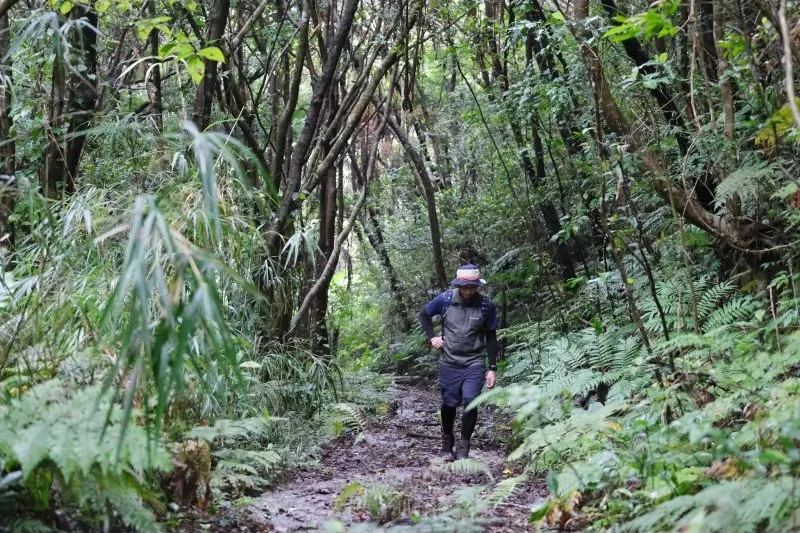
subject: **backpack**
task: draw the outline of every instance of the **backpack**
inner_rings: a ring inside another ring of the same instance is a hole
[[[442,309],[440,314],[442,320],[444,320],[447,312],[453,303],[454,290],[455,291],[459,289],[453,289],[445,292],[443,295],[444,300]],[[491,301],[486,295],[481,295],[481,299],[480,308],[482,316],[485,320],[488,315],[491,303]]]

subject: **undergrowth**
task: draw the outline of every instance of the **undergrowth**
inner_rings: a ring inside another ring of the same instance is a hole
[[[734,280],[715,281],[708,277],[693,280],[691,288],[681,276],[658,282],[654,296],[641,296],[641,310],[649,346],[644,346],[642,333],[625,320],[606,314],[591,327],[562,334],[553,323],[523,324],[507,332],[509,354],[504,374],[508,384],[484,395],[481,400],[513,410],[518,441],[508,459],[523,462],[529,474],[546,473],[551,496],[535,504],[530,518],[541,526],[636,532],[659,531],[784,531],[797,529],[799,503],[794,486],[800,465],[800,402],[800,335],[784,329],[798,302],[793,286],[796,280],[783,275],[776,277],[770,290],[780,296],[773,306],[781,311],[772,316],[766,312],[759,293],[743,292]],[[646,289],[644,276],[633,284]]]

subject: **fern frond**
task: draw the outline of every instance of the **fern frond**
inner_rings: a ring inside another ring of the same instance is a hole
[[[790,477],[782,477],[775,480],[755,479],[747,479],[725,482],[711,486],[694,495],[677,497],[659,505],[649,512],[623,525],[621,530],[629,532],[670,531],[684,531],[691,522],[700,523],[698,530],[707,531],[711,533],[731,531],[787,531],[792,529],[792,516],[800,501],[794,490],[795,480]]]
[[[523,484],[528,481],[528,475],[524,473],[523,474],[504,479],[497,483],[492,491],[487,497],[487,502],[494,506],[498,506],[508,501]]]
[[[151,530],[155,527],[152,513],[141,505],[142,487],[139,482],[147,471],[166,470],[171,464],[171,458],[164,448],[151,441],[144,428],[134,425],[128,427],[123,439],[115,438],[119,433],[124,416],[119,407],[111,402],[108,394],[101,395],[100,387],[88,387],[74,391],[56,379],[35,387],[0,410],[0,451],[11,454],[5,460],[19,465],[23,473],[22,483],[34,482],[38,473],[52,476],[62,481],[66,495],[104,514],[109,506],[116,511],[125,523],[143,530]],[[103,412],[109,413],[108,427]]]
[[[450,463],[446,463],[442,468],[443,470],[451,473],[471,475],[482,474],[486,476],[489,480],[493,482],[494,478],[487,464],[479,460],[470,458],[456,460]]]
[[[552,448],[558,450],[566,450],[579,439],[600,431],[606,427],[606,418],[620,406],[616,405],[607,405],[597,410],[591,411],[578,411],[566,420],[540,428],[525,438],[522,444],[509,455],[508,460],[513,461],[529,456],[533,456],[545,448]]]
[[[756,310],[761,306],[751,297],[742,296],[731,300],[725,303],[709,314],[708,318],[703,322],[703,330],[707,331],[725,326],[729,326],[741,321],[746,321],[752,318]]]
[[[354,404],[348,403],[338,403],[330,407],[330,410],[337,413],[340,417],[340,421],[346,428],[355,433],[362,433],[366,428],[367,424],[367,420],[360,407]]]
[[[752,153],[744,158],[739,168],[727,175],[724,180],[717,185],[715,193],[715,203],[722,206],[734,195],[738,195],[746,211],[753,208],[760,194],[771,194],[780,171],[781,167],[779,162],[762,160],[759,155]]]
[[[188,431],[184,436],[189,439],[201,439],[209,442],[213,442],[217,440],[224,442],[255,437],[263,435],[268,429],[268,421],[262,417],[253,417],[239,420],[220,419],[212,426],[197,426]]]
[[[364,493],[365,489],[361,483],[357,481],[352,481],[342,488],[334,501],[334,510],[340,511],[355,497]]]

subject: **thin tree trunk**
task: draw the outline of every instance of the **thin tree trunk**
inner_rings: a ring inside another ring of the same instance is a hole
[[[666,156],[657,150],[643,150],[648,144],[646,140],[641,138],[641,133],[635,131],[629,126],[608,89],[604,78],[597,51],[591,48],[579,27],[573,27],[574,33],[580,44],[583,58],[592,77],[592,82],[597,99],[597,109],[602,115],[608,128],[627,140],[632,152],[639,152],[644,168],[649,172],[652,186],[655,192],[671,205],[687,220],[704,231],[719,238],[729,246],[756,256],[762,253],[759,248],[770,249],[777,245],[774,238],[769,236],[770,227],[741,220],[729,214],[717,214],[707,210],[702,202],[688,191],[681,183],[677,182],[668,174]],[[578,0],[574,11],[576,20],[581,20],[588,15],[588,0]]]
[[[369,155],[367,170],[361,194],[353,208],[350,216],[344,225],[342,231],[335,237],[331,253],[317,280],[304,299],[296,315],[293,317],[290,332],[294,329],[307,312],[320,291],[327,291],[341,252],[342,246],[352,230],[361,211],[365,204],[370,183],[375,171],[379,141],[385,128],[389,114],[389,109],[391,102],[391,98],[387,98],[382,119]]]
[[[283,110],[277,120],[274,139],[275,153],[272,163],[271,173],[276,183],[276,187],[280,187],[283,180],[284,161],[287,145],[286,139],[297,103],[300,83],[302,78],[303,68],[308,48],[308,13],[304,11],[300,22],[299,33],[299,38],[294,67]],[[286,72],[288,77],[288,58],[285,64]]]
[[[10,134],[13,123],[11,112],[12,97],[11,92],[12,78],[11,60],[9,56],[0,66],[0,173],[5,175],[0,181],[0,248],[13,246],[13,229],[10,223],[9,218],[15,207],[15,188],[13,183],[16,163],[15,154],[15,141]],[[10,30],[8,17],[7,13],[0,16],[0,61],[7,56],[10,44]]]
[[[281,238],[286,230],[285,225],[289,214],[295,201],[294,195],[298,192],[301,184],[302,174],[313,139],[317,133],[322,115],[323,105],[332,85],[342,52],[349,39],[351,27],[359,0],[346,0],[343,8],[334,39],[329,43],[323,70],[321,77],[314,86],[313,92],[301,133],[293,149],[283,196],[275,217],[275,221],[270,227],[269,246],[271,250],[275,251]]]
[[[149,113],[153,120],[157,131],[160,134],[163,130],[163,109],[161,75],[160,63],[157,58],[159,54],[159,30],[154,28],[150,33],[147,42],[149,49],[149,54],[153,58],[149,63],[149,76],[146,80],[146,84],[149,104]],[[149,3],[149,12],[151,17],[156,17],[155,4],[155,0]]]
[[[319,254],[316,259],[315,272],[315,279],[321,280],[328,261],[332,256],[334,249],[334,243],[336,235],[337,201],[337,191],[336,168],[330,168],[323,180],[319,192],[320,205],[319,210],[319,229],[318,244]],[[332,276],[323,282],[312,301],[309,313],[310,323],[309,328],[313,353],[330,355],[330,347],[328,343],[328,331],[326,325],[326,318],[328,303],[328,293]]]
[[[423,187],[428,214],[432,246],[433,263],[436,280],[440,288],[446,288],[448,283],[443,261],[440,226],[436,206],[435,192],[431,180],[421,156],[411,143],[406,134],[393,119],[389,117],[388,125],[400,142],[410,159]]]
[[[675,130],[675,136],[681,155],[685,155],[689,148],[689,143],[686,135],[684,121],[676,105],[675,100],[669,88],[662,83],[649,90],[656,100],[666,120]],[[627,54],[639,69],[642,74],[651,74],[656,72],[656,67],[650,64],[650,58],[637,38],[627,38],[622,43]],[[614,24],[620,24],[616,20],[617,16],[626,14],[618,8],[614,0],[602,0],[603,6]]]
[[[216,61],[204,59],[205,68],[204,75],[196,90],[192,118],[199,131],[205,131],[210,125],[212,107],[217,84],[218,65]],[[226,27],[230,8],[230,0],[210,0],[208,7],[207,34],[203,46],[217,46],[221,48],[220,43]]]
[[[719,57],[715,42],[717,30],[714,26],[715,18],[715,4],[721,3],[721,0],[699,0],[700,12],[700,34],[703,51],[707,77],[713,83],[717,83],[719,79],[718,63]]]
[[[70,75],[69,96],[67,107],[67,113],[70,118],[67,137],[66,154],[66,177],[65,192],[70,193],[74,192],[78,174],[79,164],[85,142],[85,132],[88,130],[98,97],[97,82],[97,37],[98,17],[97,13],[92,7],[76,6],[73,10],[72,15],[74,19],[85,19],[85,23],[80,26],[80,31],[76,33],[76,41],[73,46],[82,50],[84,70],[80,71],[73,70]]]
[[[391,295],[395,301],[396,309],[396,314],[400,319],[403,330],[407,332],[412,329],[412,323],[409,317],[408,311],[409,307],[406,301],[399,277],[386,248],[377,214],[374,209],[367,208],[367,216],[362,218],[362,226],[369,242],[376,254],[388,281]]]
[[[55,198],[58,194],[59,185],[63,183],[65,170],[64,152],[65,148],[62,142],[62,138],[58,135],[64,120],[63,113],[66,89],[66,68],[63,56],[63,50],[58,49],[53,60],[51,90],[48,106],[47,134],[49,138],[48,148],[44,160],[44,164],[40,170],[40,184],[43,195],[49,198]]]

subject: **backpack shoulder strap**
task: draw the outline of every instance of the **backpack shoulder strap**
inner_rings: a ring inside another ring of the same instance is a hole
[[[441,313],[441,317],[444,317],[449,309],[453,302],[453,290],[447,290],[442,294],[443,298],[443,307]]]
[[[491,305],[491,299],[483,294],[480,306],[481,312],[484,319],[487,315],[488,316]]]

